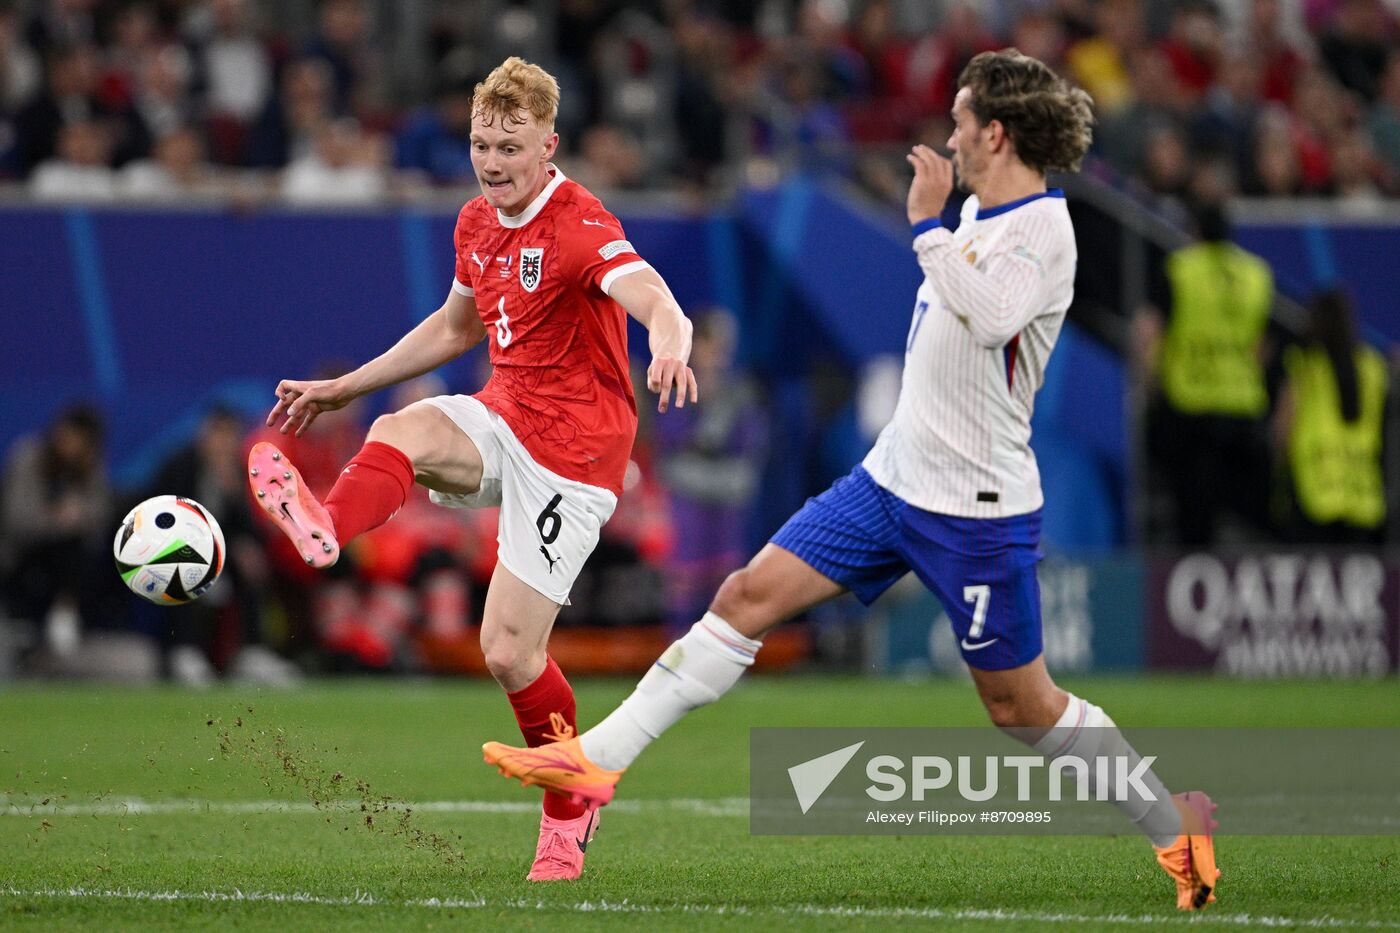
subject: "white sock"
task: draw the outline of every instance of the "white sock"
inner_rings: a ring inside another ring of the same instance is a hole
[[[1071,694],[1066,708],[1057,724],[1033,746],[1048,758],[1063,756],[1075,756],[1091,763],[1086,777],[1090,797],[1098,798],[1100,790],[1096,785],[1097,769],[1092,764],[1097,756],[1123,756],[1127,762],[1127,772],[1131,773],[1142,758],[1124,738],[1114,722],[1101,708]],[[1140,780],[1157,800],[1144,801],[1118,787],[1109,788],[1109,797],[1157,847],[1170,845],[1180,833],[1181,821],[1179,811],[1159,778],[1149,769]],[[1119,773],[1115,767],[1108,777],[1111,782],[1118,782]]]
[[[585,755],[600,767],[616,771],[630,766],[643,749],[689,711],[712,702],[729,690],[752,664],[761,643],[741,635],[716,614],[709,612],[685,634],[667,649],[618,708],[596,726],[581,735],[580,742]]]

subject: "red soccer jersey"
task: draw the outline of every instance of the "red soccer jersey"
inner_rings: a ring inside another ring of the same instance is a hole
[[[589,192],[550,165],[551,182],[518,217],[503,216],[480,195],[463,206],[456,225],[456,291],[472,296],[487,330],[493,374],[476,398],[502,417],[538,464],[568,479],[608,489],[619,496],[638,421],[628,366],[625,311],[606,294],[617,277],[647,267],[626,239],[619,221]]]

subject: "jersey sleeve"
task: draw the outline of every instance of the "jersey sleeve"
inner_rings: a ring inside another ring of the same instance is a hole
[[[946,308],[965,322],[978,342],[993,349],[1007,345],[1043,309],[1047,290],[1047,260],[1056,250],[1052,220],[1042,216],[1030,216],[1002,235],[992,253],[979,265],[972,264],[955,245],[951,233],[931,220],[917,226],[914,247],[922,270],[934,284]]]
[[[619,277],[650,267],[648,263],[640,257],[626,236],[618,219],[605,210],[584,210],[568,220],[566,228],[560,232],[576,274],[587,287],[595,287],[607,295],[612,287]]]
[[[475,226],[475,218],[468,206],[464,206],[459,214],[454,232],[455,266],[455,273],[451,287],[453,292],[468,297],[475,297],[475,292],[470,275],[470,245]]]

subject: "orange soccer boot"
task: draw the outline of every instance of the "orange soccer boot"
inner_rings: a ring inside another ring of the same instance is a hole
[[[1218,808],[1203,792],[1187,792],[1172,796],[1182,817],[1181,834],[1170,846],[1155,848],[1157,861],[1176,882],[1178,896],[1177,905],[1180,910],[1199,910],[1216,900],[1214,893],[1220,873],[1216,865],[1211,832],[1219,825],[1210,815]]]
[[[484,761],[498,768],[501,775],[519,780],[524,787],[534,785],[561,794],[592,809],[605,805],[613,798],[616,786],[625,771],[611,771],[598,767],[583,754],[579,737],[533,748],[515,748],[494,741],[483,744]]]

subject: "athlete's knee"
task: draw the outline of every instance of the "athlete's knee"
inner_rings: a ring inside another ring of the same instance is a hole
[[[423,454],[420,449],[423,435],[421,420],[410,408],[400,411],[379,416],[373,422],[367,435],[367,440],[390,445],[398,449],[412,460],[418,459]]]
[[[720,587],[711,603],[710,610],[724,619],[742,633],[750,637],[755,637],[782,620],[771,618],[773,595],[765,585],[760,575],[755,573],[751,567],[745,567],[731,573]]]
[[[999,728],[1038,727],[1054,723],[1063,709],[1065,693],[1048,681],[1043,688],[1004,690],[984,688],[981,692],[981,699],[992,723]]]
[[[533,679],[530,675],[536,665],[543,667],[542,651],[538,645],[528,643],[517,635],[509,631],[483,628],[480,642],[486,666],[493,677],[508,691],[518,690],[527,685]]]
[[[1021,707],[1018,703],[1016,697],[1008,695],[990,696],[983,695],[984,706],[991,721],[996,727],[1004,729],[1016,727],[1023,724]]]

